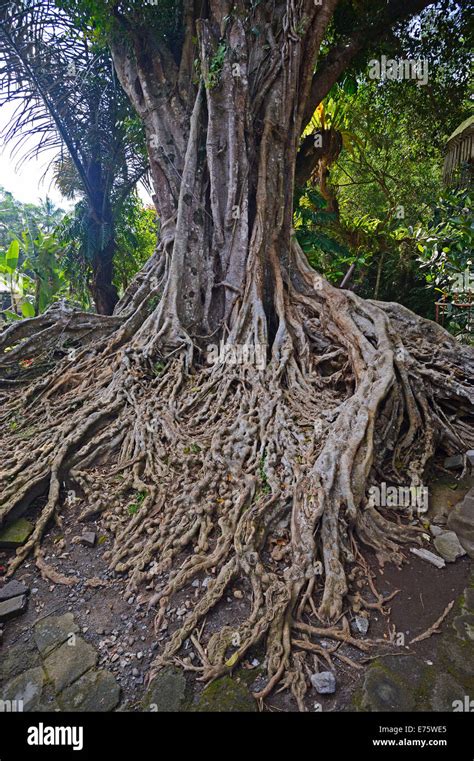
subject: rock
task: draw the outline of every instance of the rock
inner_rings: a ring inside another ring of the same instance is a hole
[[[58,693],[68,686],[90,669],[96,666],[98,656],[94,648],[79,637],[75,637],[74,644],[64,643],[54,650],[47,657],[44,662],[44,667],[49,680],[53,683],[54,691]]]
[[[19,615],[25,611],[27,606],[27,595],[19,595],[19,596],[8,599],[3,602],[0,602],[0,623],[3,623]]]
[[[336,690],[336,682],[334,674],[330,670],[325,672],[321,672],[311,675],[310,680],[312,685],[316,690],[320,694],[333,694]]]
[[[453,622],[453,625],[459,637],[464,640],[469,640],[474,641],[474,613],[465,613],[461,615],[456,617]]]
[[[432,537],[436,537],[443,533],[444,529],[440,526],[435,524],[430,524],[430,530]]]
[[[463,608],[467,611],[474,613],[474,587],[469,587],[465,590],[464,595]]]
[[[84,546],[94,547],[96,543],[97,539],[97,536],[95,532],[89,531],[90,532],[85,532],[81,535],[80,540],[81,544],[86,545]]]
[[[32,523],[23,518],[20,518],[7,526],[0,531],[0,549],[17,548],[23,545],[28,539],[34,528]]]
[[[3,701],[16,701],[17,710],[22,710],[26,712],[38,710],[45,680],[42,667],[36,667],[22,672],[21,674],[10,681],[0,691],[0,699]]]
[[[466,693],[465,688],[458,683],[450,674],[442,673],[437,676],[430,699],[432,710],[438,712],[452,712],[456,701],[464,701],[464,697]]]
[[[464,498],[464,499],[455,506],[449,515],[447,523],[449,529],[455,532],[461,545],[471,558],[474,558],[474,488],[472,488]]]
[[[16,644],[7,648],[4,648],[5,652],[2,651],[0,659],[0,683],[4,683],[13,678],[25,670],[33,668],[40,665],[40,655],[32,639],[24,643]]]
[[[202,712],[256,712],[257,709],[255,701],[251,694],[245,686],[228,676],[216,680],[203,690],[198,702],[193,707],[193,711]]]
[[[449,672],[453,672],[458,676],[462,676],[463,680],[468,680],[472,683],[474,676],[474,647],[471,640],[464,640],[455,635],[443,638],[439,650],[439,654],[444,665]]]
[[[366,635],[368,631],[369,627],[369,622],[368,618],[360,616],[356,616],[351,623],[351,628],[354,633],[362,635]]]
[[[30,590],[26,585],[21,582],[14,580],[12,580],[0,588],[0,602],[4,601],[16,596],[29,594]]]
[[[156,712],[177,712],[185,710],[186,700],[186,681],[183,673],[177,669],[171,668],[163,669],[151,682],[142,702],[144,710]]]
[[[390,672],[393,677],[397,680],[405,682],[409,686],[415,683],[418,685],[422,682],[427,671],[425,662],[418,657],[411,655],[388,655],[379,661],[375,661],[375,667],[380,666],[387,672]]]
[[[33,635],[37,646],[43,656],[48,655],[52,650],[65,642],[69,639],[71,635],[79,631],[79,628],[75,622],[72,613],[67,613],[60,616],[49,616],[41,620],[34,626]]]
[[[474,467],[474,450],[468,450],[466,453],[466,457],[468,464],[472,467]]]
[[[112,711],[118,704],[120,697],[120,688],[114,676],[106,670],[92,671],[86,673],[65,689],[56,697],[62,710],[67,711],[92,712],[105,712]]]
[[[445,567],[445,563],[444,559],[432,552],[423,548],[410,548],[410,551],[422,559],[434,565],[440,569]]]
[[[452,456],[447,457],[444,461],[444,467],[447,469],[459,469],[463,468],[464,464],[464,456],[461,454],[457,454]]]
[[[448,562],[454,562],[459,557],[461,557],[467,553],[461,545],[455,532],[453,531],[446,531],[434,538],[434,545],[439,554]]]
[[[362,688],[361,707],[364,711],[375,712],[399,712],[412,711],[414,708],[413,690],[394,675],[379,666],[372,666],[367,671]]]

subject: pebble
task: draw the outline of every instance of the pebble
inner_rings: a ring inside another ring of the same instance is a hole
[[[93,547],[94,547],[96,543],[97,538],[97,534],[94,532],[90,531],[88,532],[84,532],[80,538],[81,545],[82,544],[86,546]]]
[[[333,694],[336,690],[336,682],[334,674],[329,671],[312,674],[310,678],[312,685],[316,690],[319,694]]]
[[[432,552],[423,548],[410,548],[410,551],[422,559],[434,565],[440,569],[445,567],[445,563],[444,559]]]
[[[368,618],[361,616],[356,616],[351,623],[351,627],[352,631],[358,634],[362,635],[366,635],[368,631],[369,627],[369,622]]]

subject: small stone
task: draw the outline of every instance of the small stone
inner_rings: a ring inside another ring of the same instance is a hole
[[[462,557],[466,552],[461,545],[455,532],[453,531],[446,531],[435,538],[434,545],[439,554],[448,562],[454,562],[458,557]]]
[[[10,599],[17,596],[29,594],[30,590],[26,585],[21,582],[14,580],[12,580],[0,588],[0,602]]]
[[[443,533],[444,529],[442,527],[435,524],[430,524],[430,530],[432,537],[436,537]]]
[[[11,598],[0,603],[0,624],[16,617],[25,611],[27,606],[27,595],[19,595],[19,596]]]
[[[311,675],[310,680],[312,685],[316,690],[320,694],[333,694],[336,690],[336,681],[333,672],[327,671]]]
[[[252,667],[256,668],[256,667],[260,665],[260,661],[257,659],[253,659],[251,662]]]
[[[351,623],[351,628],[353,632],[364,636],[367,634],[369,627],[369,622],[368,618],[361,616],[356,616]]]
[[[207,577],[203,580],[202,585],[203,587],[207,588],[212,581],[213,581],[212,577]]]
[[[137,668],[133,668],[132,670],[132,674],[134,677],[138,677],[139,675],[139,670]]]
[[[444,467],[447,469],[459,469],[463,467],[464,463],[464,458],[462,454],[458,454],[451,456],[447,457],[444,462]]]
[[[234,597],[238,599],[242,599],[243,598],[243,594],[242,591],[238,590],[235,590],[233,593]]]
[[[474,467],[474,450],[468,450],[466,453],[466,457],[468,464],[472,467]]]
[[[427,562],[429,562],[434,565],[440,569],[445,567],[445,563],[444,559],[432,552],[423,548],[410,548],[411,552]]]
[[[97,539],[97,536],[95,532],[90,531],[88,532],[84,532],[80,538],[81,545],[82,544],[86,546],[93,547],[94,547],[96,543]]]
[[[137,652],[136,657],[139,661],[140,660],[143,658],[143,653],[144,652],[141,651]]]
[[[0,532],[0,549],[9,548],[16,548],[22,546],[27,540],[32,532],[34,527],[32,523],[23,518],[20,518],[4,528]]]
[[[132,596],[128,598],[127,603],[130,605],[134,604],[135,598],[136,597]]]
[[[200,586],[200,584],[199,580],[195,579],[192,583],[192,587],[196,587],[196,588]]]

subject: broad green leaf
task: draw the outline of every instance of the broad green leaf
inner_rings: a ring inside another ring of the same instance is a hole
[[[28,301],[24,301],[21,305],[21,311],[24,317],[26,318],[30,318],[35,316],[35,312],[33,304],[32,304]]]
[[[6,266],[10,268],[11,271],[13,271],[17,268],[19,255],[19,241],[16,239],[11,242],[6,254]]]

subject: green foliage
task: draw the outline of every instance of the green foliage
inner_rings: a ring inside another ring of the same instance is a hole
[[[473,192],[465,189],[445,191],[434,208],[432,218],[427,226],[419,225],[414,232],[414,236],[420,256],[419,257],[427,283],[444,292],[459,283],[464,273],[473,272],[474,240]]]
[[[114,282],[120,294],[124,291],[133,277],[153,253],[156,247],[158,226],[155,208],[145,207],[136,192],[131,192],[116,212],[115,232]],[[89,286],[92,275],[92,263],[97,242],[91,238],[91,228],[88,222],[88,207],[86,202],[81,200],[75,206],[73,211],[65,216],[58,230],[58,236],[64,248],[63,264],[66,276],[73,286],[76,297],[83,306],[88,308],[91,304]]]
[[[351,254],[350,249],[343,243],[338,241],[335,229],[337,225],[337,214],[326,211],[327,203],[316,189],[309,186],[306,189],[298,192],[296,198],[294,220],[294,227],[297,238],[311,265],[333,283],[337,284],[356,256]]]
[[[117,219],[115,241],[116,241],[115,270],[114,282],[120,293],[124,291],[134,276],[155,251],[157,243],[158,221],[155,208],[144,205],[137,193],[133,192],[127,198],[121,208]]]
[[[227,45],[224,43],[220,43],[211,59],[208,61],[207,73],[205,77],[205,85],[207,89],[214,89],[219,83],[221,74],[227,51]]]
[[[8,320],[34,316],[44,311],[52,302],[65,293],[66,284],[61,264],[62,248],[53,228],[64,214],[63,210],[56,208],[48,198],[38,204],[23,204],[16,200],[12,194],[0,189],[0,307],[3,318]]]

